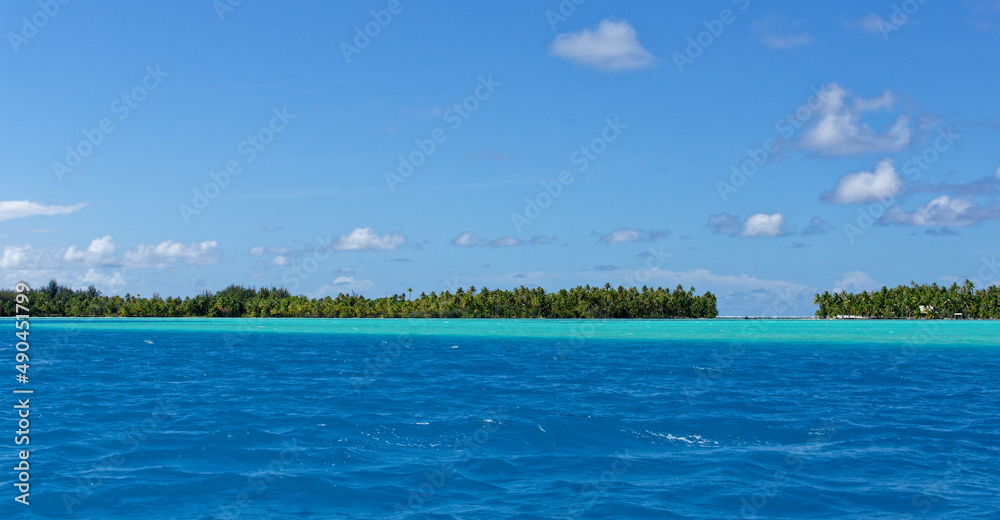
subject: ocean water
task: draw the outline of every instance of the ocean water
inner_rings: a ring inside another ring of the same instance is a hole
[[[4,320],[9,339],[0,344],[0,359],[6,360],[0,433],[0,518],[161,519],[410,519],[771,518],[1000,519],[1000,322],[749,320],[636,321],[385,320],[32,319],[30,384],[14,382],[14,321]],[[15,502],[17,416],[12,389],[31,388],[30,507]]]

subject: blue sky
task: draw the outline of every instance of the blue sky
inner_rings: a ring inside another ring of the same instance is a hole
[[[996,95],[1000,49],[1000,1],[816,2],[735,0],[671,3],[575,1],[431,4],[399,1],[265,3],[208,1],[163,2],[5,2],[0,9],[0,119],[0,269],[5,287],[23,279],[37,285],[53,278],[76,288],[94,284],[107,293],[190,295],[235,283],[283,286],[314,297],[354,291],[370,296],[475,287],[540,286],[550,290],[584,284],[691,286],[719,294],[722,315],[809,315],[814,292],[972,279],[980,285],[998,282],[997,230],[1000,225],[1000,96]]]

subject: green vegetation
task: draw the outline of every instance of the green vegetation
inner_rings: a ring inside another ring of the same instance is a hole
[[[820,307],[815,316],[822,318],[831,318],[839,316],[856,316],[878,318],[917,318],[921,319],[952,318],[959,312],[964,319],[1000,319],[1000,287],[992,286],[977,291],[972,282],[967,280],[960,287],[956,282],[949,287],[933,285],[918,285],[912,281],[910,286],[902,285],[892,289],[882,287],[880,291],[865,292],[854,294],[843,292],[831,294],[827,292],[815,295],[814,302]]]
[[[474,287],[441,293],[421,294],[416,299],[402,294],[372,299],[353,294],[317,299],[291,295],[286,289],[273,287],[257,289],[233,285],[217,293],[206,292],[194,297],[162,299],[157,293],[147,299],[138,295],[104,296],[94,287],[77,291],[61,286],[52,279],[47,287],[29,291],[31,316],[123,317],[226,317],[431,318],[711,318],[717,317],[716,298],[710,291],[698,297],[692,289],[685,291],[680,285],[673,291],[661,288],[613,288],[608,284],[601,288],[587,286],[547,293],[541,288],[519,287],[509,291]],[[13,316],[15,312],[15,292],[3,289],[0,293],[0,316]]]

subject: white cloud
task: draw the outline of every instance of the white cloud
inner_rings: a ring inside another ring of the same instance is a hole
[[[513,247],[522,245],[524,243],[522,241],[516,238],[507,236],[492,240],[489,243],[490,246],[495,247]]]
[[[770,290],[789,290],[800,292],[808,289],[804,285],[793,282],[778,280],[768,280],[752,277],[746,274],[734,275],[719,275],[705,269],[695,269],[683,272],[654,268],[649,271],[650,277],[655,280],[661,280],[671,285],[671,279],[682,280],[684,284],[696,285],[707,284],[733,290],[765,289]]]
[[[836,282],[834,292],[840,292],[844,291],[851,292],[858,292],[877,289],[881,286],[871,278],[867,273],[860,271],[853,271],[846,274],[844,278]]]
[[[105,275],[97,272],[92,268],[85,273],[77,276],[76,281],[73,285],[74,289],[79,289],[88,287],[92,285],[100,289],[115,293],[119,291],[125,287],[126,283],[121,272],[117,272]]]
[[[286,266],[291,265],[295,262],[293,260],[287,257],[282,255],[278,255],[271,260],[269,264],[273,266]]]
[[[34,252],[30,245],[24,245],[22,246],[8,246],[4,247],[2,257],[0,257],[0,269],[24,269],[29,267],[29,264]]]
[[[848,28],[856,29],[869,34],[882,34],[884,29],[889,26],[888,25],[881,16],[875,13],[872,13],[852,23],[848,23]]]
[[[1000,220],[1000,202],[994,202],[986,206],[978,206],[972,197],[951,198],[945,194],[935,198],[910,213],[897,206],[892,207],[882,218],[879,222],[930,227],[945,226],[963,227],[989,220]]]
[[[86,206],[86,204],[77,204],[69,206],[45,205],[25,200],[23,201],[0,201],[0,221],[42,215],[42,216],[63,215],[71,213],[80,209]]]
[[[350,234],[341,236],[332,246],[334,250],[357,251],[394,250],[405,243],[405,238],[399,234],[393,234],[379,235],[374,232],[372,228],[356,228]]]
[[[649,66],[654,60],[653,55],[641,46],[638,40],[636,30],[626,21],[619,22],[606,18],[600,22],[596,30],[587,29],[576,33],[559,34],[549,46],[550,55],[582,65],[605,71],[621,71],[639,69]]]
[[[156,267],[161,268],[173,263],[186,263],[192,265],[206,265],[217,264],[222,261],[222,255],[216,250],[217,242],[213,241],[193,242],[187,245],[169,240],[166,240],[156,245],[140,245],[133,251],[125,251],[125,265],[129,267],[142,268]]]
[[[341,293],[348,293],[362,291],[373,288],[375,284],[369,280],[356,280],[355,278],[346,276],[339,276],[331,283],[325,284],[309,295],[314,298],[324,298],[327,296],[335,296]]]
[[[812,43],[816,41],[806,32],[801,30],[804,21],[790,21],[784,18],[772,16],[754,22],[753,27],[762,43],[771,49],[784,50]]]
[[[275,247],[273,246],[253,246],[249,251],[250,256],[258,256],[280,254],[288,253],[290,250],[290,248],[286,246]]]
[[[451,241],[451,245],[462,247],[480,247],[486,244],[485,240],[477,236],[472,232],[463,232]]]
[[[769,214],[758,213],[748,217],[742,228],[741,236],[748,237],[781,236],[785,234],[784,228],[785,222],[783,215],[780,213]]]
[[[884,159],[878,163],[874,172],[863,171],[844,175],[838,182],[834,189],[823,196],[823,200],[838,204],[848,204],[881,201],[887,200],[899,194],[904,184],[894,167],[892,159]]]
[[[638,229],[620,228],[600,237],[599,241],[603,243],[628,243],[652,241],[666,237],[669,234],[665,231]]]
[[[724,315],[759,315],[770,316],[793,315],[811,315],[814,309],[811,304],[813,293],[808,286],[791,281],[762,279],[744,274],[735,275],[717,274],[705,269],[695,269],[687,271],[674,271],[655,268],[650,270],[625,272],[621,274],[636,279],[648,279],[650,284],[669,287],[679,284],[696,288],[699,294],[709,289],[718,297],[720,313]]]
[[[534,245],[541,245],[550,244],[557,240],[555,236],[544,235],[541,235],[530,238],[529,244]]]
[[[817,98],[819,106],[815,109],[820,119],[804,133],[798,144],[802,148],[830,156],[858,155],[868,153],[884,153],[897,152],[910,146],[913,141],[913,133],[910,127],[910,117],[901,114],[885,133],[878,133],[862,120],[862,114],[879,110],[890,110],[895,103],[897,97],[887,90],[879,97],[868,100],[855,96],[852,104],[848,103],[851,92],[834,83],[824,87]]]
[[[785,226],[786,222],[781,212],[772,214],[757,213],[749,216],[745,221],[738,216],[727,213],[714,214],[710,215],[706,226],[714,233],[728,235],[732,237],[763,237],[768,236],[775,237],[788,235]]]
[[[82,264],[86,266],[108,266],[118,264],[113,255],[114,250],[116,246],[111,236],[105,236],[103,237],[94,239],[85,251],[77,249],[76,246],[70,246],[64,253],[63,258],[66,262]]]

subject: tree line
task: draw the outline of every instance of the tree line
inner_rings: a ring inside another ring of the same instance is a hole
[[[971,281],[967,280],[961,285],[954,283],[948,287],[931,284],[918,285],[913,281],[909,286],[901,285],[891,289],[884,287],[877,291],[854,293],[841,292],[816,294],[813,301],[819,307],[815,316],[822,318],[832,318],[840,316],[852,316],[890,319],[895,318],[937,319],[960,317],[966,319],[1000,319],[1000,287],[992,286],[977,290]]]
[[[608,319],[631,318],[715,318],[718,313],[716,296],[709,292],[697,296],[693,288],[686,290],[679,284],[673,291],[662,288],[611,287],[608,283],[602,288],[586,285],[550,293],[541,288],[519,287],[509,290],[469,287],[451,291],[423,293],[414,298],[410,288],[407,293],[377,298],[368,298],[355,294],[339,294],[335,297],[315,298],[291,295],[287,289],[275,287],[257,289],[234,284],[218,292],[206,291],[194,297],[160,297],[158,293],[148,297],[132,294],[107,296],[93,286],[75,291],[52,280],[44,287],[28,291],[31,316],[102,317],[306,317],[329,318],[599,318]],[[0,316],[15,316],[15,291],[0,289]]]

